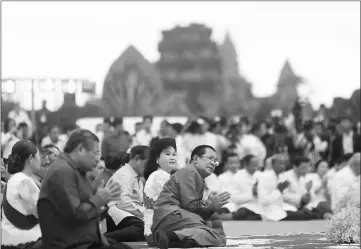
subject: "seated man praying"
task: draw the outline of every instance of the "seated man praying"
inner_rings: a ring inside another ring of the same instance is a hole
[[[206,145],[200,145],[194,149],[191,155],[190,165],[175,172],[165,184],[154,206],[154,211],[152,231],[155,236],[155,241],[160,249],[166,249],[173,246],[184,247],[217,247],[226,245],[226,236],[223,230],[222,223],[218,215],[215,211],[227,204],[230,197],[229,193],[225,192],[221,193],[211,193],[206,201],[202,201],[205,184],[204,180],[207,176],[211,175],[218,164],[216,151],[213,147]]]

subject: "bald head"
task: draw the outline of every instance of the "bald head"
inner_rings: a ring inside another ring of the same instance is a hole
[[[360,153],[356,153],[350,158],[349,163],[349,164],[352,169],[357,176],[360,175],[360,158],[361,154]]]

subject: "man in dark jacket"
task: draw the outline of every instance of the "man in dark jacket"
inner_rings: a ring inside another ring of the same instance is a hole
[[[37,207],[39,215],[39,221],[42,234],[42,248],[51,249],[57,249],[74,248],[78,249],[103,248],[128,248],[126,246],[116,242],[109,241],[101,234],[100,227],[100,216],[103,208],[109,201],[113,200],[120,195],[120,189],[119,185],[115,183],[111,183],[106,187],[101,186],[94,191],[85,173],[91,171],[96,166],[99,159],[99,140],[94,134],[87,130],[78,129],[71,134],[64,149],[64,154],[60,155],[48,170],[43,180]]]
[[[337,159],[338,159],[342,156],[349,153],[354,153],[361,152],[361,136],[358,134],[353,132],[352,128],[353,124],[352,120],[348,117],[343,117],[341,120],[340,124],[341,134],[336,136],[332,143],[331,154],[332,152],[331,165],[333,166]]]

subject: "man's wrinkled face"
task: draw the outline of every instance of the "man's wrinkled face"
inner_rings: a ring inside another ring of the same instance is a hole
[[[81,146],[79,151],[78,153],[79,157],[79,161],[81,161],[83,171],[93,171],[94,169],[97,165],[100,160],[100,156],[99,143],[94,141],[92,144],[91,148],[88,150]]]
[[[194,159],[195,166],[199,172],[204,178],[212,174],[215,169],[219,164],[217,157],[217,153],[211,149],[206,147],[205,152],[202,156],[198,156],[196,155]]]

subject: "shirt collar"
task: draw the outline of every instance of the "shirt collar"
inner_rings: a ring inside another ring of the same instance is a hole
[[[135,178],[140,177],[135,171],[132,167],[132,165],[131,167],[128,163],[126,164],[121,168],[125,168],[128,172],[130,175],[130,176]]]

